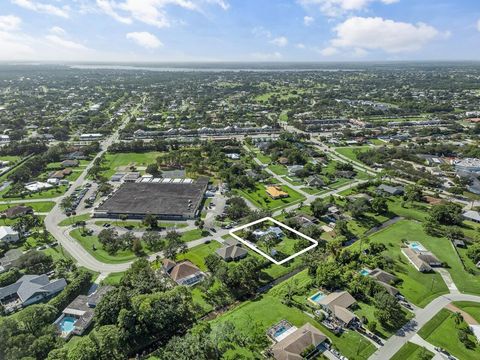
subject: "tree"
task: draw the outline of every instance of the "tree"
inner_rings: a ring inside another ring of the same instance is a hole
[[[422,191],[420,187],[415,185],[407,185],[405,189],[405,194],[404,199],[409,202],[419,202],[423,201],[423,195]]]
[[[368,200],[367,199],[362,197],[363,198],[358,198],[352,202],[347,205],[348,209],[350,212],[353,218],[358,219],[365,215],[366,212],[369,212],[372,208]]]
[[[147,165],[146,169],[146,173],[150,174],[156,177],[160,175],[160,173],[159,169],[158,164],[154,163]]]
[[[132,251],[138,256],[142,255],[143,253],[143,248],[141,240],[139,238],[135,238],[133,241],[132,246]]]
[[[386,214],[388,211],[388,206],[387,199],[383,197],[377,197],[373,199],[371,205],[373,211],[377,214]]]
[[[164,242],[159,233],[154,231],[145,231],[142,237],[142,241],[144,241],[146,245],[150,250],[154,251],[158,251],[162,249],[164,245]]]
[[[225,210],[226,215],[231,219],[233,220],[237,220],[242,218],[246,216],[250,213],[250,211],[244,199],[240,197],[233,197],[229,199],[228,198],[227,203],[228,207]]]
[[[165,244],[164,253],[166,257],[170,259],[175,260],[177,254],[185,252],[187,248],[186,244],[181,240],[181,234],[174,230],[167,232],[165,239]]]
[[[329,206],[323,200],[319,198],[317,198],[311,203],[310,208],[313,214],[316,218],[320,218],[326,214]]]
[[[95,344],[97,349],[97,359],[102,360],[119,360],[125,358],[123,351],[124,347],[122,346],[121,339],[121,335],[120,331],[116,326],[112,325],[105,325],[107,326],[102,326],[94,330],[89,336]]]
[[[142,222],[143,225],[152,229],[154,229],[158,228],[158,222],[157,217],[151,214],[147,214],[143,219]]]
[[[89,336],[83,336],[69,348],[67,360],[94,360],[98,359],[97,354],[97,348],[95,344]]]
[[[396,298],[392,296],[385,291],[381,290],[376,293],[374,297],[374,301],[376,309],[375,312],[375,316],[382,325],[386,328],[393,329],[398,327],[405,322],[405,315],[403,311],[401,306]]]
[[[74,200],[72,196],[67,196],[63,198],[60,203],[60,208],[66,213],[71,211],[73,207],[73,204]]]
[[[43,274],[48,272],[53,269],[53,259],[51,256],[44,253],[36,250],[32,250],[22,255],[18,260],[17,266],[22,269],[28,274]]]
[[[103,245],[104,249],[110,254],[115,254],[120,248],[120,242],[118,238],[118,234],[114,229],[108,228],[110,229],[104,229],[99,233],[98,238],[99,242]]]
[[[429,212],[429,218],[436,223],[440,225],[461,225],[463,220],[462,217],[462,208],[460,205],[453,203],[448,203],[446,204],[442,204],[433,206]]]

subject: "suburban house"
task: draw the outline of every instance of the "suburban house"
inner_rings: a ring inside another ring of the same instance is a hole
[[[196,284],[204,279],[205,275],[201,270],[189,261],[184,261],[177,263],[169,259],[164,259],[162,266],[165,273],[169,275],[178,285],[182,285],[189,286]]]
[[[7,209],[1,214],[6,216],[6,218],[11,219],[28,214],[33,214],[33,209],[31,208],[32,207],[19,205],[20,206],[14,206]]]
[[[247,256],[248,252],[246,249],[244,249],[238,241],[234,239],[228,239],[224,241],[224,246],[216,250],[217,255],[219,255],[223,260],[228,261],[236,261],[241,259]]]
[[[305,179],[305,181],[306,185],[313,188],[317,188],[325,186],[325,182],[318,176],[310,176]]]
[[[56,280],[50,281],[47,275],[43,274],[44,275],[24,275],[16,282],[0,289],[0,304],[2,304],[7,312],[11,312],[23,307],[36,303],[54,296],[65,288],[67,284],[65,279],[61,278]]]
[[[265,230],[260,229],[256,229],[252,234],[254,237],[258,239],[267,235],[272,234],[277,238],[281,238],[284,235],[282,230],[280,227],[276,226],[272,226]]]
[[[299,360],[313,358],[321,349],[322,344],[325,344],[329,339],[318,329],[309,323],[306,324],[290,333],[271,347],[271,352],[276,360]]]
[[[16,266],[16,264],[18,260],[22,255],[23,254],[21,250],[17,249],[11,249],[6,252],[2,258],[0,258],[0,273],[7,271],[11,268]]]
[[[67,159],[61,162],[61,167],[64,168],[71,167],[75,167],[79,165],[79,161],[76,159]]]
[[[469,210],[464,213],[463,212],[463,217],[468,220],[478,223],[480,223],[480,212],[478,211]]]
[[[318,303],[321,307],[335,318],[342,326],[347,327],[353,322],[357,319],[355,314],[348,309],[356,304],[356,300],[346,291],[340,291],[331,293],[322,298]]]
[[[268,186],[266,189],[267,194],[273,199],[278,199],[285,198],[289,197],[289,194],[281,189],[281,187],[277,186]]]
[[[393,296],[397,296],[399,293],[398,289],[393,286],[392,286],[398,279],[397,277],[381,269],[377,268],[368,273],[370,274],[368,275],[375,279],[378,284],[384,287],[389,294]]]
[[[296,176],[296,174],[304,169],[304,166],[302,165],[290,165],[292,166],[287,166],[288,174],[291,176]]]
[[[377,191],[379,193],[396,196],[403,195],[404,193],[404,188],[400,186],[392,186],[384,184],[380,184],[382,185],[378,186]]]
[[[423,247],[419,249],[414,247],[409,246],[407,247],[402,247],[401,252],[406,256],[409,261],[418,271],[423,272],[428,272],[432,271],[432,267],[437,267],[442,265],[442,262],[434,255],[430,252],[423,248]]]
[[[19,241],[19,233],[9,226],[0,226],[0,242],[6,243],[10,243]]]
[[[98,288],[97,288],[95,292],[89,295],[79,295],[63,310],[61,315],[54,323],[61,337],[68,338],[72,335],[82,335],[87,328],[91,325],[94,315],[94,308],[104,295],[114,287],[108,286],[103,286]]]

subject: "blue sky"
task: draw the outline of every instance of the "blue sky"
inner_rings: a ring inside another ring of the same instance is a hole
[[[480,60],[480,0],[0,0],[0,60],[17,60],[40,61],[44,60],[79,61],[359,61],[382,60]]]

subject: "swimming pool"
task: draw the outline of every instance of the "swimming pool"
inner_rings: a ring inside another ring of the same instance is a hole
[[[309,300],[314,303],[317,304],[326,296],[322,291],[320,291],[310,297]]]
[[[361,275],[365,276],[369,275],[371,271],[367,269],[362,269],[360,272]]]
[[[283,326],[283,325],[276,329],[276,330],[273,335],[276,340],[278,338],[289,329],[289,327]]]
[[[74,326],[77,320],[76,318],[69,316],[65,316],[59,323],[58,325],[62,333],[67,333],[67,334],[73,331],[75,327],[76,326]]]
[[[419,252],[423,251],[427,251],[426,250],[420,243],[416,242],[413,242],[409,244],[409,247],[414,250]]]

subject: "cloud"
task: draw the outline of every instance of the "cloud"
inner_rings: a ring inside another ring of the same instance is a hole
[[[121,23],[130,24],[135,20],[140,22],[160,28],[170,27],[172,22],[166,10],[166,6],[175,6],[186,10],[193,11],[202,12],[202,4],[209,4],[214,5],[226,10],[229,8],[229,4],[224,0],[125,0],[121,1],[117,0],[96,0],[96,4],[101,11],[110,16]]]
[[[371,3],[376,2],[380,2],[387,5],[395,3],[400,0],[297,0],[301,5],[305,7],[319,7],[320,11],[326,15],[330,17],[334,17],[339,16],[347,12],[358,11],[366,9]]]
[[[251,32],[256,37],[262,37],[271,38],[272,36],[271,32],[263,27],[261,26],[257,27],[254,27]]]
[[[12,15],[6,15],[4,16],[0,16],[0,31],[11,31],[19,29],[22,22],[22,21],[19,17]]]
[[[332,56],[338,53],[338,49],[334,47],[326,47],[326,48],[319,50],[319,53],[323,56],[327,56],[325,57]]]
[[[306,48],[305,44],[301,43],[298,43],[294,46],[296,46],[296,48],[300,49],[304,49]]]
[[[50,28],[49,32],[53,34],[61,36],[65,36],[66,35],[66,31],[62,28],[57,26],[53,26],[55,27]]]
[[[89,50],[85,46],[79,43],[69,40],[57,35],[52,34],[45,37],[51,44],[56,45],[64,49],[73,50]]]
[[[60,7],[49,4],[28,0],[11,0],[12,3],[26,9],[41,13],[44,13],[65,18],[69,18],[69,7],[67,6]]]
[[[269,42],[276,46],[281,47],[286,47],[284,46],[288,45],[288,39],[286,37],[282,36],[278,37],[276,37]]]
[[[304,16],[303,21],[305,26],[309,26],[313,23],[315,19],[313,17],[309,16]]]
[[[272,61],[279,60],[282,58],[282,54],[278,52],[268,53],[260,53],[256,52],[258,53],[252,53],[251,56],[253,59],[261,61]]]
[[[479,32],[480,32],[480,18],[477,22],[476,27]]]
[[[133,41],[139,45],[145,48],[150,49],[154,49],[163,46],[162,42],[154,35],[148,32],[131,32],[126,35],[126,38]]]
[[[440,35],[439,31],[433,27],[423,23],[414,24],[390,20],[379,17],[352,17],[335,27],[336,37],[331,42],[331,47],[338,48],[349,48],[367,50],[382,50],[389,53],[398,53],[418,50]],[[361,50],[356,50],[357,53]]]

